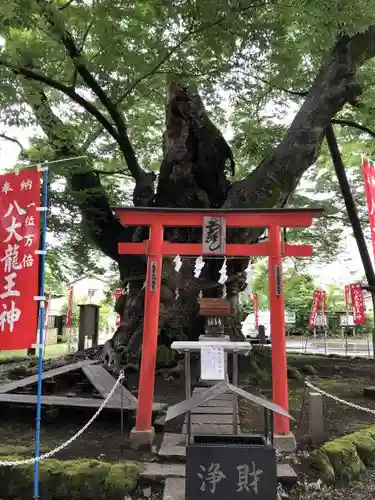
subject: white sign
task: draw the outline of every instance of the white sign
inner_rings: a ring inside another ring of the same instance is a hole
[[[224,217],[203,217],[202,244],[203,250],[203,254],[217,254],[221,255],[225,254],[226,246],[226,221]]]
[[[296,314],[295,312],[291,312],[285,311],[285,323],[290,324],[295,324],[296,322]]]
[[[318,327],[327,327],[328,325],[327,316],[324,314],[320,312],[318,313],[317,313],[315,325]]]
[[[344,314],[346,315],[340,315],[340,326],[355,326],[353,314],[347,314],[349,315]]]
[[[202,345],[201,350],[201,379],[203,380],[212,381],[225,380],[225,355],[224,348],[217,345],[208,344],[206,345]]]

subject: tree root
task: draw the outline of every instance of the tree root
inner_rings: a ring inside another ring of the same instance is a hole
[[[163,376],[164,380],[171,382],[176,383],[176,378],[180,378],[182,374],[184,371],[184,359],[180,359],[177,363],[177,364],[171,367],[165,368],[161,368],[157,370],[156,369],[156,374],[161,375]]]

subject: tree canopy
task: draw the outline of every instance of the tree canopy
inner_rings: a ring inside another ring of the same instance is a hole
[[[80,275],[85,267],[96,268],[99,250],[119,265],[122,282],[144,273],[143,259],[119,258],[117,241],[139,240],[144,234],[131,228],[122,228],[110,208],[114,205],[246,208],[296,207],[324,205],[328,215],[306,231],[288,233],[288,239],[306,239],[315,244],[320,258],[329,261],[337,254],[346,217],[324,142],[326,126],[333,122],[346,158],[357,199],[363,208],[358,152],[373,154],[374,116],[372,103],[375,90],[375,13],[372,1],[326,0],[206,0],[180,0],[172,2],[165,0],[4,0],[0,6],[0,118],[5,138],[9,127],[37,126],[39,131],[20,159],[21,164],[86,155],[85,161],[51,166],[51,206],[50,228],[57,237],[50,269],[69,266]],[[260,231],[233,233],[235,241],[255,241],[261,236]],[[242,265],[230,271],[235,278],[244,269]],[[216,266],[209,267],[212,282]]]
[[[180,2],[95,0],[87,1],[5,0],[0,7],[0,33],[2,37],[0,117],[4,127],[38,125],[46,134],[32,140],[32,147],[22,155],[32,161],[52,160],[73,152],[68,143],[72,143],[76,151],[87,155],[95,167],[111,204],[128,203],[132,183],[145,171],[157,171],[161,162],[166,80],[176,74],[196,83],[214,121],[230,134],[237,166],[236,178],[243,178],[265,158],[282,139],[291,120],[286,114],[292,115],[303,101],[331,50],[340,38],[357,35],[358,42],[353,57],[356,66],[371,58],[374,45],[372,27],[375,16],[371,2],[363,1],[355,5],[348,1],[236,1]],[[317,232],[306,231],[306,236],[318,245],[319,256],[327,259],[334,254],[331,247],[337,247],[342,230],[343,204],[337,193],[329,158],[323,152],[315,169],[306,175],[310,185],[307,193],[297,193],[288,201],[291,206],[324,205],[330,218],[319,225]],[[97,258],[81,235],[80,217],[70,195],[61,189],[53,189],[51,203],[60,209],[50,222],[53,230],[66,242],[60,253],[92,267]],[[361,69],[358,77],[363,89],[360,106],[342,109],[339,119],[365,124],[370,129],[375,126],[372,108],[375,74],[373,61],[369,60]],[[340,139],[347,144],[348,155],[362,151],[372,154],[372,136],[363,131],[346,126],[340,133]],[[68,167],[53,167],[53,180],[72,177]],[[353,169],[353,182],[358,199],[363,198],[357,170]],[[311,194],[326,193],[325,199],[311,199]],[[359,164],[358,158],[349,156],[351,164]],[[55,115],[41,110],[41,103]]]
[[[284,274],[284,287],[285,309],[289,311],[293,311],[305,313],[311,311],[314,290],[319,287],[312,276],[305,272],[299,272],[293,267],[289,267]],[[269,309],[269,293],[268,270],[267,265],[263,262],[259,262],[254,269],[254,274],[253,289],[258,295],[259,309]],[[345,311],[345,305],[344,292],[343,288],[338,285],[329,285],[326,290],[327,296],[327,310],[329,313]]]

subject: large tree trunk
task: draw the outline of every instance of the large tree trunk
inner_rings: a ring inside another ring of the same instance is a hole
[[[197,90],[192,87],[186,87],[177,79],[169,81],[166,111],[166,129],[163,142],[164,159],[161,165],[157,190],[152,206],[165,207],[214,208],[222,206],[226,198],[230,183],[226,176],[226,170],[234,171],[234,163],[231,149],[219,131],[209,119]],[[198,297],[201,291],[204,296],[214,297],[223,295],[223,287],[218,284],[219,272],[223,259],[207,259],[199,280],[194,277],[195,258],[185,258],[180,273],[176,273],[171,258],[164,258],[162,279],[159,342],[168,346],[172,341],[178,339],[196,340],[203,331],[203,319],[197,315],[199,307]],[[137,354],[141,345],[143,324],[145,267],[138,279],[128,276],[129,288],[124,281],[124,286],[129,289],[129,294],[119,299],[117,306],[122,318],[121,325],[113,339],[113,346],[117,351],[124,347],[127,353]],[[165,232],[165,239],[175,242],[201,242],[201,229],[168,228]],[[232,318],[228,321],[227,330],[234,337],[242,338],[235,307]],[[227,284],[228,299],[234,296],[233,290],[236,279]],[[138,230],[138,237],[143,240],[147,235],[146,231]]]

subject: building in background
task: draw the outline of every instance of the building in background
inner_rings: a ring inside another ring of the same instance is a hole
[[[97,277],[91,276],[84,276],[68,284],[67,288],[73,287],[73,299],[76,304],[85,304],[83,303],[100,304],[106,298],[106,294],[109,284],[105,279]]]
[[[75,305],[89,303],[98,305],[104,301],[110,283],[107,280],[93,276],[84,276],[67,284],[66,291],[66,295],[54,295],[51,301],[48,316],[55,317],[67,312],[66,311],[66,306],[68,301],[69,291],[72,286],[73,288],[73,301]]]
[[[363,295],[365,307],[366,312],[372,312],[373,308],[372,299],[371,293],[367,290],[363,290]]]

